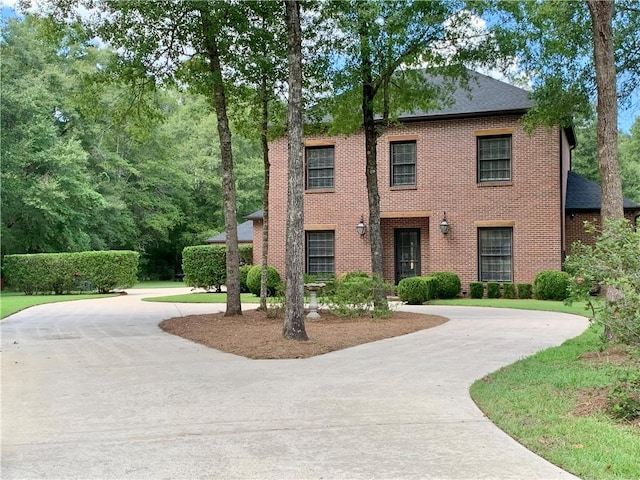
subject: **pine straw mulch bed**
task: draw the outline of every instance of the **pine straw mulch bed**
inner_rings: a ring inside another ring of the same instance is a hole
[[[160,328],[167,332],[222,351],[252,359],[285,359],[306,358],[362,344],[415,332],[421,330],[436,327],[448,321],[445,317],[398,311],[392,312],[389,318],[379,319],[368,317],[346,318],[338,317],[327,312],[321,312],[322,317],[318,319],[305,319],[305,327],[309,340],[305,341],[288,340],[282,337],[283,318],[269,318],[264,311],[246,310],[243,315],[226,317],[221,313],[171,318],[160,323]]]

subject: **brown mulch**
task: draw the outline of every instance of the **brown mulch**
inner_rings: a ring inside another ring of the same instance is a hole
[[[406,334],[441,325],[448,320],[444,317],[397,311],[393,312],[389,318],[379,319],[369,317],[343,318],[322,311],[320,319],[305,319],[305,327],[309,340],[305,341],[288,340],[282,336],[283,318],[268,318],[265,312],[256,310],[245,310],[242,316],[225,317],[223,313],[171,318],[160,323],[160,328],[167,332],[219,350],[252,359],[285,359],[306,358],[362,344]]]

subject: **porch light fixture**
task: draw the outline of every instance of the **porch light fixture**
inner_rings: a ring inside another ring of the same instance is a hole
[[[441,232],[445,235],[449,233],[450,229],[450,225],[447,221],[446,216],[446,212],[444,212],[443,219],[440,223],[439,225]]]
[[[366,231],[366,226],[364,222],[363,216],[362,215],[360,221],[356,226],[356,230],[360,237],[363,237]]]

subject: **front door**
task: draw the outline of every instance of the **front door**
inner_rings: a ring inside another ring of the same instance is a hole
[[[420,258],[421,258],[420,245],[420,229],[395,229],[394,233],[396,284],[404,278],[421,275]]]

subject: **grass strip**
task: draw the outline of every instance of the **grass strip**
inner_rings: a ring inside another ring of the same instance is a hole
[[[100,298],[105,298],[113,296],[117,296],[117,294],[94,294],[90,293],[82,294],[60,295],[25,295],[22,293],[9,292],[5,293],[0,294],[0,318],[4,318],[17,312],[32,306],[44,304],[78,300],[82,300]]]
[[[226,303],[226,293],[217,293],[196,292],[180,295],[174,295],[159,297],[143,298],[142,301],[153,302],[184,303]],[[250,293],[241,294],[241,303],[259,303],[260,298]]]

